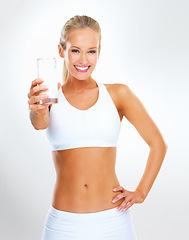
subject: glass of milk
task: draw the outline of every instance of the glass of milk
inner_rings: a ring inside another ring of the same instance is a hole
[[[48,98],[43,100],[40,100],[40,104],[49,104],[58,103],[58,90],[57,63],[56,58],[37,58],[37,72],[38,78],[40,78],[44,80],[44,81],[42,84],[47,86],[49,90],[40,92],[39,94],[47,94],[48,96]]]

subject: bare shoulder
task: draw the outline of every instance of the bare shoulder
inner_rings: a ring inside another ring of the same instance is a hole
[[[119,83],[115,83],[113,84],[109,84],[107,85],[107,89],[112,95],[119,111],[121,115],[125,116],[133,125],[134,123],[134,121],[142,116],[147,116],[148,114],[142,102],[141,101],[135,94],[128,85]]]
[[[119,83],[114,83],[110,84],[104,84],[108,90],[110,90],[116,93],[126,94],[128,91],[128,94],[130,90],[131,91],[128,85]]]
[[[117,104],[118,108],[121,110],[123,107],[123,103],[124,103],[128,102],[129,98],[131,98],[132,94],[133,95],[135,94],[133,93],[128,85],[120,83],[115,83],[111,84],[104,84],[106,87],[108,91],[112,96]],[[124,105],[125,107],[125,104]]]

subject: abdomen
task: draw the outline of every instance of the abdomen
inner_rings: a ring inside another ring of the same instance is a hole
[[[115,172],[116,148],[114,147],[91,147],[87,148],[79,148],[53,152],[53,158],[57,175],[52,205],[57,209],[66,211],[75,212],[94,212],[112,208],[118,206],[123,201],[121,200],[115,203],[112,203],[112,199],[119,193],[113,193],[113,188],[120,185]]]

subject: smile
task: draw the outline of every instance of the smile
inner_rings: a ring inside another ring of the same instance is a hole
[[[81,67],[74,65],[74,67],[75,67],[77,71],[82,72],[87,72],[90,67],[90,66],[85,67]]]

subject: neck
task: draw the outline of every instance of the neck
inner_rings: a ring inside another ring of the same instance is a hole
[[[88,78],[84,80],[80,80],[76,78],[72,77],[74,76],[69,77],[68,75],[68,77],[65,84],[67,87],[68,88],[73,92],[80,92],[84,91],[89,88],[93,87],[97,84],[96,83],[92,77],[91,76]]]

